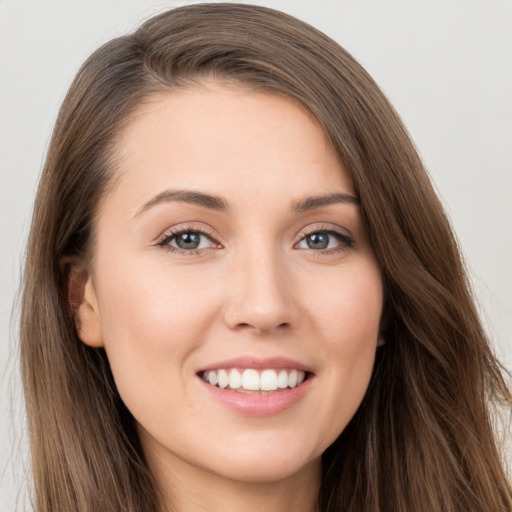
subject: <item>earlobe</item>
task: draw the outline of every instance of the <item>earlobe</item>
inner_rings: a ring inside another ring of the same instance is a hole
[[[64,277],[64,281],[70,308],[74,321],[77,333],[82,342],[89,346],[96,348],[103,347],[103,338],[101,328],[100,319],[96,295],[90,274],[83,266],[75,262],[69,261],[61,261],[61,272]]]

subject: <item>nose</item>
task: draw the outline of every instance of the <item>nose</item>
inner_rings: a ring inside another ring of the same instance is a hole
[[[224,322],[231,329],[239,330],[244,329],[261,333],[269,333],[276,330],[294,326],[298,317],[295,303],[292,299],[292,292],[293,284],[290,280],[285,262],[279,260],[278,256],[270,251],[264,252],[260,251],[259,254],[248,254],[240,258],[231,270],[227,283],[227,299],[224,311]]]

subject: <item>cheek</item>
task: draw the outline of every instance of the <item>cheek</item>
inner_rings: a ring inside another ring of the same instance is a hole
[[[356,412],[366,392],[373,370],[383,302],[383,293],[380,273],[373,266],[363,271],[356,271],[345,274],[329,286],[326,292],[310,299],[312,319],[315,323],[315,329],[320,335],[322,362],[321,366],[325,371],[322,382],[324,401],[318,406],[317,415],[323,433],[317,437],[323,441],[317,450],[321,452],[338,437]]]
[[[187,361],[187,355],[192,352],[207,339],[209,326],[218,306],[217,291],[213,289],[205,289],[200,275],[193,276],[185,271],[172,272],[164,267],[119,261],[115,270],[97,277],[101,286],[98,290],[98,299],[105,347],[114,376],[120,392],[125,393],[132,387],[134,382],[151,384],[169,378],[169,372],[177,378],[189,368],[181,364]]]
[[[204,287],[204,278],[197,272],[193,273],[174,268],[166,268],[165,261],[163,265],[146,264],[142,258],[139,260],[122,262],[112,271],[101,276],[98,281],[102,285],[99,289],[99,298],[102,324],[105,328],[106,342],[118,343],[155,344],[162,343],[166,346],[187,335],[190,330],[197,329],[200,333],[201,320],[206,320],[210,317],[215,306],[215,291]]]
[[[336,380],[343,380],[343,387],[354,389],[354,396],[362,398],[368,384],[373,367],[377,341],[379,335],[380,321],[383,301],[380,277],[369,274],[365,279],[346,281],[342,290],[332,300],[335,305],[329,313],[329,319],[326,323],[330,329],[326,336],[329,347],[328,351],[336,362],[334,371],[340,371]]]
[[[341,269],[338,276],[325,281],[323,288],[319,288],[317,293],[309,295],[309,308],[317,328],[322,334],[329,347],[329,352],[339,352],[356,355],[360,352],[364,352],[368,346],[374,347],[378,337],[383,304],[383,289],[380,273],[375,264],[365,264],[357,268]]]

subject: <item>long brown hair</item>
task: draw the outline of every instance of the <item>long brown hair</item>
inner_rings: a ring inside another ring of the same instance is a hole
[[[323,478],[319,501],[320,510],[362,512],[493,512],[512,509],[512,496],[493,431],[493,405],[512,403],[501,369],[492,352],[477,315],[454,236],[417,153],[401,121],[373,80],[342,47],[309,25],[274,10],[238,4],[206,4],[178,8],[152,18],[132,34],[112,40],[94,53],[79,71],[63,103],[51,141],[36,200],[25,270],[21,325],[22,370],[30,435],[37,512],[78,511],[154,512],[159,506],[158,490],[145,463],[132,418],[117,393],[104,350],[87,347],[78,338],[66,294],[61,260],[65,257],[86,260],[94,244],[94,222],[99,200],[115,183],[114,149],[117,137],[138,106],[153,94],[210,76],[282,95],[299,102],[319,120],[353,180],[385,285],[384,346],[379,348],[370,386],[358,412],[334,444],[323,454]]]

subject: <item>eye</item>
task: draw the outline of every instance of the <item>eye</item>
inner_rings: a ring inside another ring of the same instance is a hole
[[[187,228],[185,229],[175,230],[165,235],[161,241],[159,241],[157,245],[168,249],[168,250],[187,253],[194,253],[201,250],[211,248],[215,248],[220,245],[214,241],[210,235],[200,230]]]
[[[331,229],[324,229],[306,233],[296,246],[298,249],[309,249],[317,251],[336,252],[336,250],[341,250],[353,246],[353,241],[351,237],[344,233]]]

